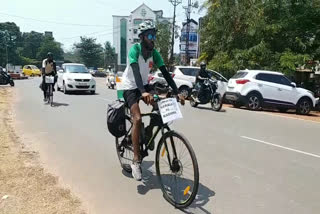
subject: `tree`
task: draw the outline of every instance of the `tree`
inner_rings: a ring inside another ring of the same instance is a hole
[[[79,52],[80,57],[83,63],[88,67],[97,67],[101,65],[103,53],[103,49],[101,45],[96,43],[96,39],[92,38],[80,37],[81,40],[80,43],[78,43],[74,44],[74,46]]]
[[[55,41],[54,38],[53,38],[49,36],[45,36],[45,37],[38,51],[37,55],[37,59],[40,60],[47,58],[47,53],[50,52],[52,53],[55,60],[63,60],[63,55],[64,53],[60,43]]]
[[[35,32],[36,31],[32,31],[29,33],[27,32],[22,34],[22,51],[19,53],[24,57],[26,57],[31,59],[35,59],[37,58],[37,54],[43,42],[45,37],[43,33]]]
[[[293,70],[292,61],[296,60],[296,65],[303,63],[303,59],[315,59],[320,57],[320,33],[319,29],[320,25],[320,5],[319,0],[284,0],[280,1],[276,0],[244,0],[240,1],[236,0],[208,0],[204,5],[209,11],[204,18],[203,26],[200,32],[202,40],[201,45],[202,54],[200,58],[209,61],[209,68],[214,69],[226,74],[227,78],[236,71],[243,68],[254,69],[268,69],[286,72],[290,69]]]
[[[115,48],[111,46],[111,44],[108,40],[105,44],[104,51],[104,66],[106,69],[106,66],[110,66],[114,65],[114,67],[117,63],[117,58],[116,60],[117,54],[116,56]]]
[[[18,64],[20,61],[20,59],[17,52],[17,49],[21,41],[21,33],[19,28],[15,23],[11,22],[7,22],[3,23],[0,23],[0,65],[4,67],[7,63],[7,57],[10,64]]]
[[[155,44],[155,46],[158,50],[164,61],[165,65],[169,66],[169,56],[171,48],[171,28],[169,23],[158,23],[157,26],[158,31],[157,34],[157,38]]]
[[[74,50],[64,53],[64,61],[66,62],[81,63],[81,60],[80,55],[78,50],[74,49]]]

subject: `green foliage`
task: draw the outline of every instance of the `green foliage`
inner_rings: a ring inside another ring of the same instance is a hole
[[[228,77],[234,73],[239,69],[264,69],[281,71],[287,73],[295,71],[296,66],[304,63],[307,59],[320,59],[320,0],[254,0],[244,0],[240,1],[236,0],[209,0],[202,6],[207,8],[208,12],[204,19],[203,27],[200,32],[202,38],[201,45],[202,54],[199,60],[207,60],[211,68],[223,73],[226,73]]]
[[[75,50],[71,51],[64,53],[64,62],[67,63],[81,63],[81,59],[79,55],[79,51]]]
[[[157,26],[158,31],[157,34],[157,38],[155,44],[155,45],[163,59],[166,66],[169,66],[169,56],[171,48],[171,25],[167,23],[158,23]]]
[[[22,51],[19,53],[24,57],[32,59],[36,59],[37,58],[37,54],[40,48],[42,43],[43,43],[45,38],[43,33],[36,32],[34,31],[29,32],[31,33],[27,33],[27,32],[22,34],[22,45],[21,43]]]
[[[296,54],[288,50],[282,53],[279,60],[280,62],[280,67],[282,72],[288,75],[293,75],[291,74],[295,71],[296,67],[301,66],[305,63],[307,59],[310,59],[310,56],[305,54]]]
[[[83,63],[88,67],[98,67],[102,65],[103,59],[103,49],[101,45],[96,43],[96,39],[92,38],[80,37],[81,40],[80,43],[78,43],[74,44],[74,46],[79,53],[79,55]]]
[[[115,52],[115,48],[113,47],[112,46],[110,42],[108,40],[105,44],[104,51],[104,56],[105,60],[104,60],[105,62],[104,67],[106,68],[107,66],[111,66],[115,67],[115,66],[117,63],[117,56]]]
[[[47,58],[47,53],[50,52],[52,53],[55,60],[63,60],[63,50],[60,43],[56,42],[53,37],[45,37],[43,42],[42,42],[40,47],[38,50],[37,55],[37,59],[40,60]]]
[[[19,63],[20,59],[17,52],[17,48],[19,45],[21,41],[21,33],[19,28],[15,23],[11,22],[6,22],[4,23],[0,23],[0,66],[5,66],[7,62],[7,56],[8,54],[9,63],[14,64]]]

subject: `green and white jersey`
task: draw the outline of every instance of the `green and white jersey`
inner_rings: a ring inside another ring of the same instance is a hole
[[[131,66],[129,66],[133,63],[138,63],[139,65],[141,77],[142,77],[143,85],[147,85],[148,83],[148,76],[154,64],[156,64],[158,68],[159,68],[164,65],[163,59],[162,58],[159,53],[156,49],[153,49],[151,56],[151,57],[146,60],[143,58],[141,49],[141,45],[140,43],[132,46],[129,52],[128,57],[129,61],[122,77],[122,89],[125,90],[132,90],[138,88],[135,81],[133,71]]]

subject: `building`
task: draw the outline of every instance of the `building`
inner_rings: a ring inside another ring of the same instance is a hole
[[[53,37],[53,32],[47,31],[45,31],[44,35],[48,37]]]
[[[199,26],[197,22],[195,20],[191,19],[190,18],[189,42],[189,46],[188,51],[189,55],[189,59],[196,59],[198,58],[198,54],[199,48],[198,49],[199,43],[199,39],[198,32]],[[187,29],[187,22],[184,22],[181,30],[180,45],[180,52],[181,60],[182,64],[186,64],[187,60],[186,55],[186,49]]]
[[[127,56],[128,52],[132,45],[140,41],[138,35],[138,28],[139,24],[146,20],[149,20],[155,23],[159,22],[163,23],[164,22],[168,23],[168,24],[172,22],[172,18],[163,17],[163,10],[156,10],[158,11],[153,10],[146,5],[144,3],[131,12],[130,16],[123,16],[113,15],[113,45],[115,49],[117,55],[118,69],[123,71],[127,63]]]

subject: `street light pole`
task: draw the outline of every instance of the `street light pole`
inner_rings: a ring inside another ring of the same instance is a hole
[[[180,0],[169,0],[174,7],[173,23],[172,26],[172,33],[171,48],[170,63],[172,66],[173,64],[173,59],[174,51],[174,47],[175,31],[175,26],[176,10],[176,6],[177,6],[183,2]]]

